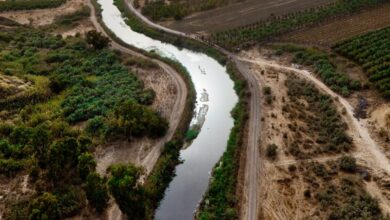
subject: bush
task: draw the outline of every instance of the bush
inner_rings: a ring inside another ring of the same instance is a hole
[[[346,172],[355,172],[357,168],[356,159],[352,157],[348,156],[344,156],[340,158],[339,163],[340,169]]]
[[[85,189],[87,198],[90,204],[95,208],[98,213],[102,213],[105,209],[107,206],[109,200],[108,191],[106,184],[106,180],[100,177],[99,174],[95,173],[90,173],[86,179]]]
[[[96,49],[102,49],[108,47],[110,42],[109,38],[106,37],[101,34],[101,33],[94,30],[90,30],[92,31],[89,31],[85,34],[86,42],[91,45]]]
[[[278,149],[277,145],[273,144],[269,144],[267,147],[266,152],[266,156],[270,159],[275,160],[277,156],[277,147]]]

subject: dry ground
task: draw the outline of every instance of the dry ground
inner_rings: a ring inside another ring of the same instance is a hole
[[[54,21],[55,17],[66,14],[70,14],[75,12],[87,4],[85,0],[68,0],[66,3],[56,8],[45,9],[29,10],[18,11],[0,12],[0,16],[13,20],[21,24],[24,24],[36,26],[42,26],[50,24]]]
[[[334,19],[312,27],[286,34],[278,39],[279,41],[293,43],[299,43],[312,45],[331,46],[338,42],[349,38],[353,36],[367,32],[371,30],[376,30],[390,25],[390,2],[377,7],[362,11],[362,12],[346,17]]]
[[[263,58],[267,56],[268,50],[261,54],[256,49],[249,52],[239,55],[252,60],[261,60],[261,62],[250,64],[254,74],[256,74],[262,86],[270,86],[272,89],[272,93],[275,98],[271,106],[262,101],[262,126],[260,150],[261,154],[261,165],[259,169],[259,179],[260,207],[261,219],[302,219],[309,216],[317,216],[316,211],[319,204],[313,199],[305,199],[303,194],[308,185],[304,180],[305,177],[298,170],[295,174],[288,171],[288,165],[304,166],[308,161],[304,160],[297,160],[293,157],[285,153],[286,150],[283,144],[283,133],[290,135],[291,131],[287,127],[289,120],[282,113],[283,97],[287,98],[286,89],[284,82],[288,74],[296,74],[301,77],[298,71],[291,71],[290,64],[286,66],[289,69],[281,68],[276,68],[278,64],[272,62],[271,66],[267,64],[271,63]],[[347,123],[349,128],[347,132],[354,140],[355,150],[351,153],[357,160],[359,165],[363,167],[369,171],[373,177],[374,181],[368,182],[364,182],[364,187],[369,193],[380,201],[380,205],[384,213],[390,213],[390,192],[386,186],[389,182],[389,175],[378,166],[377,160],[362,139],[349,114],[343,116],[344,121]],[[279,146],[278,151],[278,157],[276,161],[270,161],[265,156],[266,145],[274,143]],[[318,162],[325,163],[336,160],[341,155],[324,155],[310,159]],[[335,98],[335,102],[339,112],[342,112],[344,107]],[[381,116],[384,114],[374,114]],[[378,111],[382,113],[383,109]],[[264,94],[262,99],[265,100]],[[279,63],[283,63],[282,59]],[[267,65],[261,65],[263,63]]]
[[[164,23],[164,25],[172,29],[181,31],[187,33],[193,33],[204,32],[209,33],[247,25],[266,19],[272,14],[277,15],[281,15],[299,11],[333,2],[335,0],[258,0],[247,0],[242,2],[233,4],[223,7],[207,11],[196,13],[187,17],[180,21],[172,21]]]

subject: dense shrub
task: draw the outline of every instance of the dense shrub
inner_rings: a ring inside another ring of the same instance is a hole
[[[98,213],[100,213],[104,211],[107,206],[109,200],[108,191],[105,179],[100,177],[99,174],[95,173],[90,173],[87,178],[85,187],[86,195],[90,204],[95,208]]]
[[[132,165],[125,165],[117,164],[119,165],[114,165],[109,168],[111,176],[108,182],[109,187],[110,191],[119,207],[127,216],[130,219],[144,219],[146,213],[145,206],[145,191],[143,187],[139,184],[137,184],[138,180],[142,173],[142,170]]]

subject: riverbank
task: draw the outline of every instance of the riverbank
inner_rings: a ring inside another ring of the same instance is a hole
[[[107,28],[101,18],[101,12],[100,5],[94,0],[91,1],[96,11],[97,19],[100,25],[113,41],[124,47],[128,48],[147,57],[161,61],[167,64],[180,74],[186,84],[188,91],[184,110],[174,135],[164,146],[159,157],[144,182],[149,201],[145,202],[146,206],[146,219],[153,219],[154,212],[163,196],[166,188],[169,184],[173,177],[174,169],[180,162],[179,158],[181,149],[183,145],[186,131],[188,130],[193,114],[194,104],[195,106],[196,94],[195,89],[189,74],[183,66],[179,63],[170,59],[162,57],[157,54],[144,51],[127,44],[120,39]]]
[[[189,38],[184,38],[180,36],[173,36],[167,33],[150,28],[139,19],[135,17],[127,6],[125,0],[116,0],[115,3],[122,13],[127,19],[127,23],[133,30],[138,31],[148,36],[182,47],[204,53],[214,58],[222,64],[227,66],[230,77],[235,83],[235,90],[239,97],[239,101],[232,113],[234,120],[234,126],[231,132],[226,151],[218,164],[213,171],[213,177],[210,181],[210,186],[200,206],[200,211],[197,218],[214,217],[222,217],[228,213],[232,216],[238,216],[237,191],[236,192],[238,169],[244,164],[240,164],[240,157],[243,144],[243,133],[248,117],[248,89],[244,79],[237,69],[232,61],[228,60],[227,56],[220,52],[215,48]]]

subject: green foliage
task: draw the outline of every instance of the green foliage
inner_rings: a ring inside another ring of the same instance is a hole
[[[29,219],[32,220],[55,219],[59,219],[60,217],[60,211],[58,198],[54,195],[46,192],[32,201],[30,207],[30,213]]]
[[[144,187],[137,183],[139,178],[142,174],[142,170],[132,165],[126,165],[118,164],[110,167],[111,176],[108,182],[109,188],[111,193],[115,199],[116,202],[119,206],[122,212],[126,214],[129,219],[144,219],[145,214],[145,206],[144,202],[145,198],[145,192]]]
[[[25,10],[40,9],[57,7],[66,2],[66,0],[6,0],[4,1],[0,1],[0,11]]]
[[[293,62],[304,65],[309,66],[313,66],[316,74],[321,78],[323,82],[327,85],[334,91],[344,96],[349,96],[352,90],[360,90],[361,86],[359,81],[348,78],[346,74],[339,71],[336,66],[332,61],[329,55],[325,52],[316,49],[306,48],[301,47],[292,45],[285,45],[278,48],[285,52],[293,53],[295,57],[294,58]]]
[[[108,191],[105,180],[95,174],[96,163],[91,152],[102,140],[94,136],[92,141],[87,135],[116,134],[115,138],[127,138],[127,131],[131,127],[131,135],[157,137],[163,135],[168,127],[168,123],[154,111],[145,106],[153,102],[154,94],[153,90],[145,90],[142,82],[131,73],[116,54],[107,49],[95,50],[90,49],[85,40],[78,37],[63,38],[44,33],[40,31],[23,27],[15,29],[7,29],[0,33],[0,69],[10,69],[6,73],[33,83],[31,87],[44,88],[50,92],[43,99],[31,100],[31,96],[19,97],[15,100],[1,103],[0,108],[9,110],[5,116],[10,124],[0,123],[0,173],[2,178],[12,177],[22,171],[29,172],[31,184],[36,192],[26,201],[17,199],[16,205],[6,204],[7,215],[15,219],[61,219],[73,216],[85,207],[87,199],[97,212],[102,212],[108,202]],[[67,123],[87,121],[87,132],[82,127],[75,129]]]
[[[92,154],[88,152],[81,154],[78,158],[78,166],[77,164],[78,171],[80,178],[84,180],[89,174],[95,171],[96,166],[96,162]]]
[[[270,145],[267,145],[266,151],[266,155],[269,159],[274,160],[276,159],[277,155],[277,147],[278,149],[277,145],[273,144],[268,144]]]
[[[185,140],[188,141],[194,140],[198,135],[199,134],[199,130],[195,129],[190,129],[186,132],[185,136]]]
[[[108,191],[105,179],[100,177],[99,174],[93,172],[88,175],[86,179],[85,189],[87,198],[90,204],[95,208],[98,213],[102,213],[105,209],[107,206],[109,200]]]
[[[266,40],[276,35],[290,31],[323,21],[329,18],[347,14],[375,5],[385,2],[387,0],[339,0],[334,3],[327,5],[329,6],[320,7],[295,13],[288,14],[277,18],[271,17],[268,21],[263,21],[253,24],[216,33],[211,36],[212,41],[226,48],[235,49],[242,47],[247,47],[257,42]]]
[[[384,97],[390,98],[390,28],[384,28],[384,29],[376,31],[371,32],[363,35],[357,36],[342,42],[335,45],[333,49],[337,52],[350,59],[353,60],[361,65],[372,83],[377,87]]]
[[[97,32],[96,30],[93,30],[89,31],[85,34],[86,42],[91,45],[96,49],[100,49],[98,50],[105,48],[109,45],[110,41],[108,37],[103,36],[101,32]]]
[[[344,156],[340,158],[339,163],[340,169],[346,172],[355,172],[357,168],[356,159],[352,157],[348,156]]]
[[[108,129],[105,135],[112,136],[116,136],[121,135],[125,137],[141,137],[145,135],[152,138],[157,138],[163,136],[166,132],[168,128],[168,122],[164,119],[160,117],[151,110],[139,104],[130,101],[126,101],[115,108],[113,115],[108,123]]]

